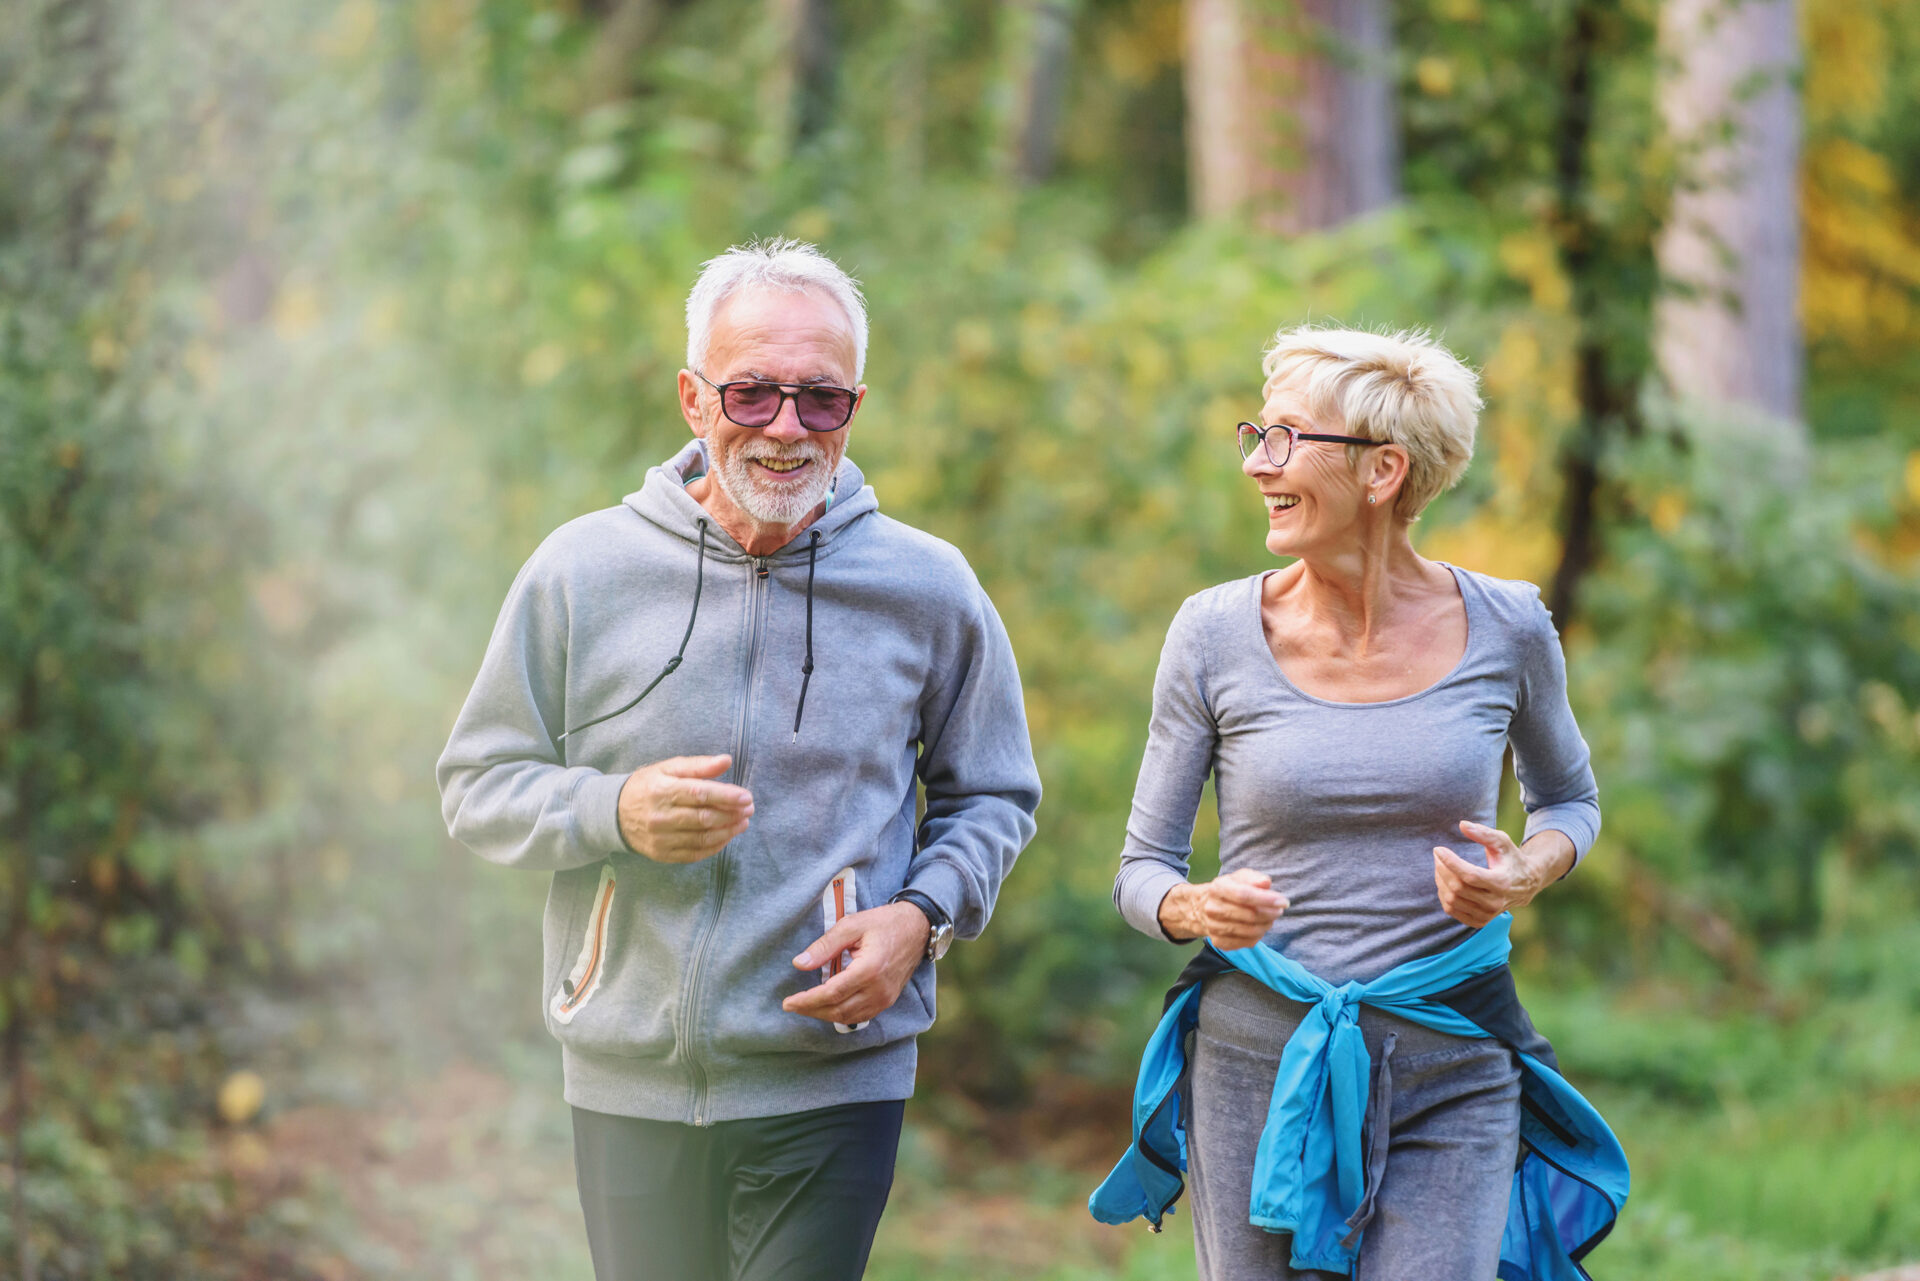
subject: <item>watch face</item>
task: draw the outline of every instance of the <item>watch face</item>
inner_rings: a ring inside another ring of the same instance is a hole
[[[949,923],[943,923],[934,929],[930,937],[928,946],[930,958],[937,961],[947,953],[953,938],[953,926]]]

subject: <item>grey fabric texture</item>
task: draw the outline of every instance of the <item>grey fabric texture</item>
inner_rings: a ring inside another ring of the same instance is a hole
[[[1556,631],[1534,585],[1450,568],[1465,602],[1469,640],[1450,674],[1416,695],[1378,703],[1335,703],[1294,688],[1268,648],[1260,615],[1261,574],[1208,589],[1185,601],[1169,629],[1154,687],[1152,718],[1113,894],[1117,907],[1136,929],[1163,939],[1157,910],[1168,889],[1187,880],[1194,822],[1207,776],[1216,780],[1222,873],[1248,868],[1267,873],[1291,904],[1266,937],[1267,943],[1329,982],[1368,981],[1406,961],[1451,949],[1472,931],[1442,912],[1434,882],[1432,849],[1443,844],[1471,863],[1486,866],[1486,852],[1457,830],[1461,818],[1493,826],[1508,744],[1528,816],[1525,837],[1547,828],[1563,831],[1583,857],[1599,831],[1600,818],[1589,753],[1566,700],[1564,662]]]
[[[1358,1018],[1379,1078],[1384,1060],[1389,1140],[1384,1154],[1375,1150],[1377,1187],[1353,1275],[1354,1281],[1491,1281],[1497,1270],[1519,1140],[1520,1073],[1511,1051],[1499,1042],[1455,1037],[1364,1006]],[[1241,973],[1210,978],[1202,997],[1191,1053],[1190,1192],[1200,1281],[1284,1281],[1293,1277],[1331,1281],[1337,1274],[1290,1268],[1291,1234],[1269,1232],[1248,1222],[1256,1150],[1283,1047],[1307,1010]]]
[[[544,921],[543,995],[549,1028],[563,1045],[567,1102],[596,1112],[699,1124],[910,1096],[917,1036],[935,1018],[934,966],[923,965],[893,1007],[852,1033],[781,1009],[782,998],[822,981],[790,961],[824,931],[822,892],[844,867],[856,869],[857,907],[875,906],[905,886],[926,894],[949,915],[961,940],[980,934],[1016,856],[1032,835],[1040,791],[1013,653],[1000,619],[962,555],[949,544],[886,517],[852,461],[841,463],[829,512],[773,556],[751,558],[684,489],[707,462],[697,440],[647,476],[622,505],[572,520],[543,541],[515,579],[437,770],[449,832],[490,862],[552,874]],[[616,800],[630,771],[671,756],[732,754],[727,780],[750,788],[756,802],[751,827],[712,859],[666,866],[627,851],[617,825]],[[684,663],[632,711],[561,740],[562,732],[621,706],[652,681],[681,644],[700,572],[705,581]],[[806,656],[809,549],[816,532],[812,617],[813,672],[797,737],[793,729]],[[699,520],[709,520],[704,570],[698,566]],[[924,789],[925,813],[916,823],[916,784]]]

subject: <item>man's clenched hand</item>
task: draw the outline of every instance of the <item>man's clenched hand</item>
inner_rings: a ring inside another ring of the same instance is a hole
[[[782,1009],[826,1021],[849,1024],[867,1021],[893,1005],[925,955],[931,928],[928,918],[911,903],[891,903],[846,916],[792,961],[800,970],[823,969],[829,958],[851,949],[851,962],[838,975],[814,987],[784,999]]]
[[[687,864],[707,859],[746,830],[754,810],[752,795],[743,787],[711,781],[731,767],[730,755],[670,758],[635,770],[622,787],[618,802],[618,820],[622,836],[633,851],[662,864]]]

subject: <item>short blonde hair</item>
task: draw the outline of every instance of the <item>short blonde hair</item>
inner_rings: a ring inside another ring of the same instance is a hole
[[[1409,455],[1409,471],[1395,502],[1395,514],[1412,522],[1431,501],[1459,480],[1471,460],[1479,410],[1478,375],[1422,330],[1386,334],[1339,328],[1301,326],[1279,330],[1263,361],[1266,392],[1277,383],[1304,375],[1304,393],[1312,414],[1338,432],[1396,444]],[[1357,466],[1363,446],[1348,446],[1349,462]]]

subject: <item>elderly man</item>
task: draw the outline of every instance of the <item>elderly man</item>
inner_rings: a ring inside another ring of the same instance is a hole
[[[618,506],[576,519],[546,538],[514,581],[438,769],[449,831],[490,862],[553,873],[544,920],[546,1020],[561,1047],[581,1198],[598,1278],[851,1278],[861,1274],[887,1195],[920,1034],[934,1019],[934,965],[951,939],[978,936],[1013,860],[1032,834],[1039,795],[1015,663],[1001,620],[955,548],[885,516],[845,449],[859,405],[868,323],[857,284],[810,245],[773,241],[736,248],[707,263],[687,302],[688,366],[678,374],[680,408],[695,438]]]

